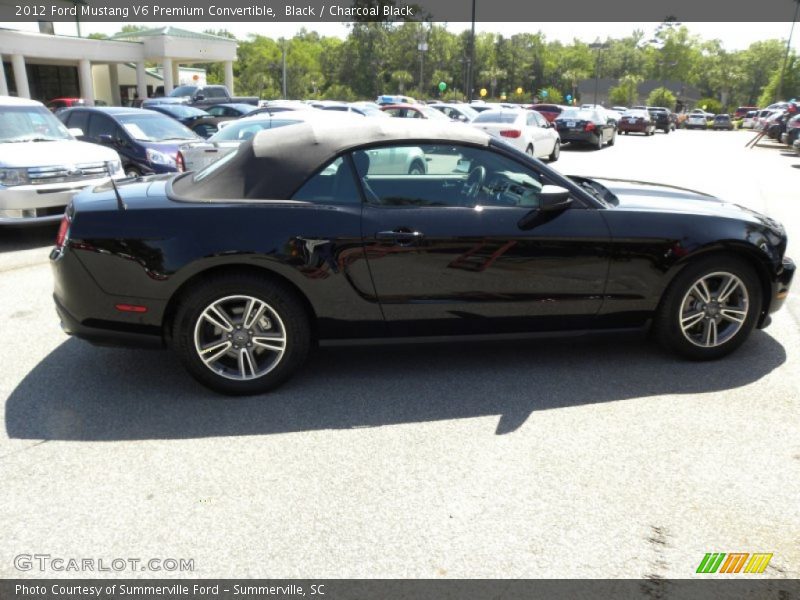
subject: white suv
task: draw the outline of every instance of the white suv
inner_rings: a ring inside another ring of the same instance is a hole
[[[39,102],[14,97],[0,96],[0,225],[52,222],[59,221],[74,194],[86,187],[106,182],[110,177],[119,178],[124,177],[119,156],[114,150],[98,145],[77,141],[73,136],[84,132],[70,131],[46,108]]]

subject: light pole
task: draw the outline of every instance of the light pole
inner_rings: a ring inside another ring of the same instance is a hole
[[[590,48],[596,51],[595,70],[594,104],[597,108],[598,100],[599,75],[600,59],[602,50],[608,47],[608,43],[601,43],[598,37],[595,42],[589,45]]]
[[[469,56],[467,64],[467,71],[466,84],[467,90],[465,90],[468,102],[471,102],[473,98],[473,69],[475,61],[475,33],[476,11],[476,0],[472,0],[471,23],[470,45],[469,52]]]
[[[420,53],[419,89],[421,94],[424,92],[424,54],[428,49],[428,45],[425,40],[424,33],[422,33],[420,39],[421,40],[418,45],[418,49]]]
[[[798,17],[798,11],[800,11],[800,0],[794,0],[796,5],[792,24],[790,30],[790,34],[787,43],[785,55],[781,72],[778,85],[774,99],[777,102],[782,94],[782,89],[789,56],[794,27]]]

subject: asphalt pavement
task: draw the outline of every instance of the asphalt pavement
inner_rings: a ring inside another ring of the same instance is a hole
[[[706,552],[773,552],[765,577],[800,578],[800,358],[800,289],[796,289],[768,329],[757,332],[734,356],[712,363],[687,363],[666,353],[639,334],[527,341],[333,348],[319,349],[300,375],[269,396],[239,399],[217,396],[193,382],[169,352],[96,348],[60,332],[51,297],[52,283],[47,258],[56,227],[0,231],[1,400],[5,425],[0,437],[0,577],[416,577],[552,577],[691,578]],[[615,146],[598,151],[565,148],[556,167],[567,174],[601,175],[671,183],[715,193],[784,221],[791,239],[789,253],[800,258],[800,158],[770,144],[744,149],[751,132],[680,131],[651,137],[619,136]],[[37,554],[68,559],[192,559],[192,571],[144,570],[64,572],[51,568],[20,571],[18,556]]]

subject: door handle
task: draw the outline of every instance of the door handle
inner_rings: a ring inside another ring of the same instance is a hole
[[[414,244],[420,241],[424,237],[422,233],[417,231],[413,231],[406,229],[397,229],[390,231],[385,231],[377,232],[375,236],[377,240],[393,241],[397,245],[406,246]]]

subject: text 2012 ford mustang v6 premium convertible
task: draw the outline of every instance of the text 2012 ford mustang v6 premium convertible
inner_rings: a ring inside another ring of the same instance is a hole
[[[66,212],[52,256],[57,310],[66,332],[101,344],[151,343],[173,347],[193,376],[207,386],[226,394],[250,394],[272,389],[298,369],[316,340],[534,332],[651,326],[657,340],[692,359],[716,359],[734,350],[784,302],[796,267],[784,254],[787,241],[782,226],[763,215],[698,192],[646,183],[565,176],[483,132],[459,124],[345,118],[265,130],[227,156],[199,172],[125,180],[115,188],[110,183],[78,195]],[[404,168],[410,153],[425,160],[424,172]]]

